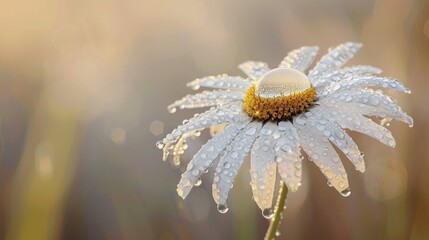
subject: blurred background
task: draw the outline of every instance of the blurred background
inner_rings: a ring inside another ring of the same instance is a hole
[[[247,162],[237,177],[229,199],[230,210],[225,214],[219,214],[211,195],[211,173],[207,174],[186,200],[180,200],[175,191],[183,167],[175,168],[168,162],[163,162],[161,152],[154,144],[184,119],[192,116],[194,111],[180,111],[171,116],[166,109],[167,104],[193,91],[184,84],[198,77],[223,73],[234,75],[241,74],[235,66],[247,60],[262,60],[275,67],[290,50],[306,45],[320,45],[322,54],[330,47],[346,41],[361,41],[365,46],[350,64],[367,64],[383,68],[384,74],[400,79],[414,92],[410,95],[393,94],[402,106],[416,120],[413,129],[402,123],[392,122],[390,128],[397,140],[397,148],[391,149],[370,138],[352,133],[366,157],[367,171],[362,175],[344,160],[353,194],[346,199],[327,186],[325,178],[311,162],[305,161],[303,183],[299,191],[289,196],[279,239],[429,239],[429,152],[428,148],[429,136],[429,0],[382,0],[270,1],[126,0],[1,0],[0,8],[0,239],[92,239],[120,240],[145,239],[262,239],[269,224],[251,198],[249,168]],[[185,164],[210,135],[204,131],[200,138],[190,141],[184,160]]]

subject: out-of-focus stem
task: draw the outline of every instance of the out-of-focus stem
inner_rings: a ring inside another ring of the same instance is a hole
[[[25,146],[12,187],[12,201],[10,213],[10,223],[7,230],[6,239],[10,240],[43,239],[50,240],[59,238],[62,224],[65,201],[73,177],[75,166],[75,154],[77,150],[76,140],[80,138],[82,127],[81,111],[83,103],[73,98],[75,105],[66,105],[55,100],[50,91],[44,90],[35,105],[35,109],[29,129]]]

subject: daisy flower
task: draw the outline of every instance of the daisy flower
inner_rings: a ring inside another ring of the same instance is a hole
[[[250,155],[250,170],[253,198],[266,217],[272,215],[273,196],[275,191],[276,178],[282,180],[290,191],[296,191],[301,184],[303,151],[307,154],[309,160],[316,164],[331,185],[343,196],[347,196],[351,193],[346,171],[338,154],[333,146],[337,147],[352,163],[358,171],[365,172],[363,155],[345,129],[359,132],[374,138],[390,147],[394,147],[396,143],[390,131],[367,117],[377,117],[402,121],[412,126],[414,120],[400,109],[396,101],[384,94],[380,88],[391,89],[406,93],[411,93],[404,85],[395,79],[379,76],[382,70],[370,66],[362,65],[342,67],[361,48],[361,44],[347,42],[332,49],[318,61],[312,69],[307,71],[317,55],[318,47],[304,47],[291,51],[275,69],[270,69],[266,63],[248,61],[238,66],[248,77],[222,75],[206,77],[192,81],[187,85],[196,90],[201,87],[213,89],[192,95],[188,95],[169,106],[170,112],[175,112],[177,108],[211,108],[186,120],[156,145],[164,151],[164,160],[172,153],[175,165],[180,165],[180,156],[186,148],[186,138],[198,136],[201,130],[213,127],[216,133],[193,157],[182,176],[177,188],[178,195],[184,199],[189,193],[193,186],[200,183],[200,177],[214,164],[215,159],[219,158],[215,169],[212,188],[212,194],[220,212],[228,211],[226,203],[229,192],[233,186],[233,182],[246,156]]]

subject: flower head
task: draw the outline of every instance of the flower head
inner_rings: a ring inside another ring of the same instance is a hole
[[[170,112],[175,112],[177,108],[188,108],[211,107],[210,109],[187,120],[156,145],[164,150],[164,160],[173,152],[175,164],[180,164],[180,156],[186,148],[186,138],[198,136],[202,129],[216,127],[216,134],[196,153],[183,174],[177,188],[178,195],[185,198],[204,172],[219,158],[215,171],[212,188],[213,197],[220,211],[225,213],[228,194],[233,185],[233,181],[245,158],[250,152],[251,170],[251,185],[255,202],[266,213],[272,207],[274,191],[277,175],[291,191],[296,191],[301,184],[302,160],[301,150],[306,152],[309,159],[317,165],[333,187],[344,196],[349,196],[350,190],[346,172],[339,156],[333,146],[338,147],[360,172],[365,172],[363,156],[355,143],[344,129],[348,129],[368,135],[391,147],[395,147],[395,141],[390,131],[367,117],[372,116],[383,118],[390,118],[405,122],[412,126],[413,122],[412,118],[402,111],[393,99],[387,96],[380,90],[374,90],[368,87],[385,88],[407,93],[411,92],[400,83],[393,79],[379,76],[382,70],[369,66],[361,65],[341,68],[360,48],[361,44],[347,42],[336,47],[323,56],[313,69],[306,73],[307,68],[311,65],[318,52],[318,47],[303,47],[290,52],[276,69],[270,70],[266,64],[261,62],[246,62],[238,66],[248,75],[247,79],[241,77],[224,75],[206,77],[192,81],[187,85],[196,90],[202,87],[217,89],[187,96],[169,106]]]

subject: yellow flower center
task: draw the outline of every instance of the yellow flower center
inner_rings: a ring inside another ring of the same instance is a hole
[[[316,92],[305,74],[293,69],[283,68],[278,68],[270,71],[262,76],[257,83],[248,89],[245,95],[243,107],[249,116],[261,120],[285,120],[296,114],[303,112],[309,107],[316,97]]]

